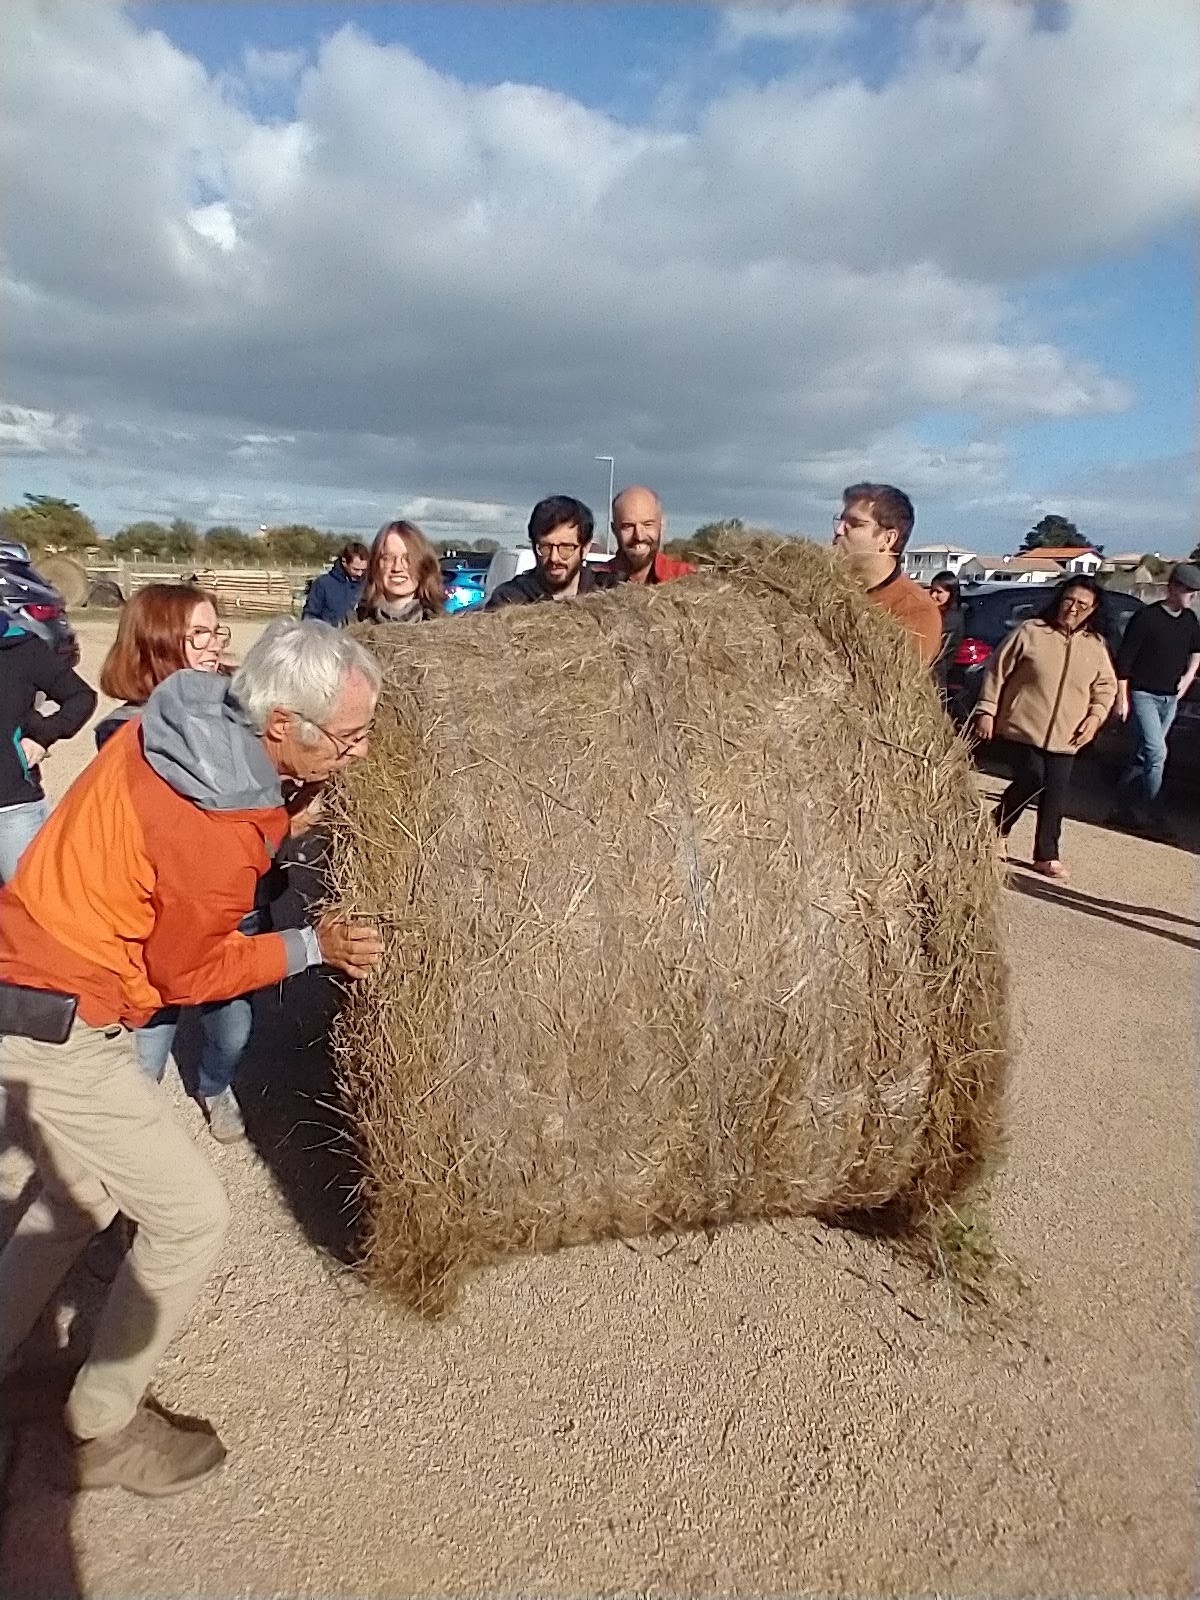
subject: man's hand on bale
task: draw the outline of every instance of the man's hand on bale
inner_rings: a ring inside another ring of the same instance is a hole
[[[365,978],[379,963],[383,953],[383,943],[378,928],[367,923],[348,921],[334,915],[321,919],[314,927],[323,961],[353,979]]]

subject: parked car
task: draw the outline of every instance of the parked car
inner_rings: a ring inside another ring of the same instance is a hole
[[[446,612],[451,613],[478,608],[483,605],[486,595],[488,570],[492,559],[491,553],[470,553],[465,555],[444,557],[440,564],[446,595]]]
[[[1015,628],[1044,609],[1050,591],[1048,586],[1005,583],[976,585],[963,589],[964,635],[946,676],[951,716],[961,726],[969,722],[980,693],[986,665],[996,647]],[[1200,779],[1200,681],[1196,683],[1180,707],[1169,740],[1171,755],[1167,777]],[[1102,630],[1114,660],[1130,619],[1143,604],[1137,597],[1112,590],[1105,592]],[[1095,742],[1094,754],[1114,767],[1124,766],[1132,757],[1133,744],[1130,726],[1112,717]]]
[[[33,568],[28,550],[23,544],[13,541],[0,541],[0,615],[42,639],[73,665],[78,664],[80,654],[78,642],[69,621],[62,595]]]

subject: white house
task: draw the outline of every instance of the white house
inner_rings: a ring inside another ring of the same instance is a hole
[[[998,582],[1008,582],[1026,584],[1052,584],[1061,580],[1065,574],[1063,566],[1057,561],[1040,555],[1010,556],[998,558],[984,556],[977,559],[981,570],[976,581],[989,583]]]
[[[958,547],[947,545],[908,546],[901,557],[901,568],[906,575],[927,586],[934,576],[943,571],[948,571],[958,577],[963,566],[975,559],[974,552]]]
[[[1049,559],[1056,562],[1063,573],[1078,576],[1095,576],[1103,564],[1103,557],[1092,547],[1040,547],[1035,551],[1028,553],[1043,559]]]

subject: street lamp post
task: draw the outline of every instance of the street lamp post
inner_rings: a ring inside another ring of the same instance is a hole
[[[611,554],[612,524],[615,477],[615,462],[613,457],[609,455],[596,455],[595,460],[609,463],[608,517],[607,518],[604,549],[606,555]]]

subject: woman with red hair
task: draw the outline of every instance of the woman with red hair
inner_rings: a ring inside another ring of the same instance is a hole
[[[104,693],[123,702],[97,724],[96,739],[98,749],[128,721],[137,716],[155,687],[177,670],[223,671],[222,656],[231,636],[228,628],[220,624],[212,597],[194,584],[152,584],[134,594],[122,611],[116,639],[103,665],[99,683]],[[245,1131],[241,1111],[230,1084],[251,1034],[252,1010],[248,996],[199,1006],[203,1044],[195,1093],[214,1137],[225,1144],[243,1138]],[[138,1062],[149,1077],[161,1081],[175,1037],[180,1008],[169,1006],[134,1033]],[[242,933],[262,932],[262,913],[256,911],[242,923]]]
[[[437,553],[422,531],[413,523],[397,520],[385,524],[376,536],[371,549],[363,594],[357,610],[357,620],[373,623],[422,621],[441,614],[445,606],[445,592]]]

